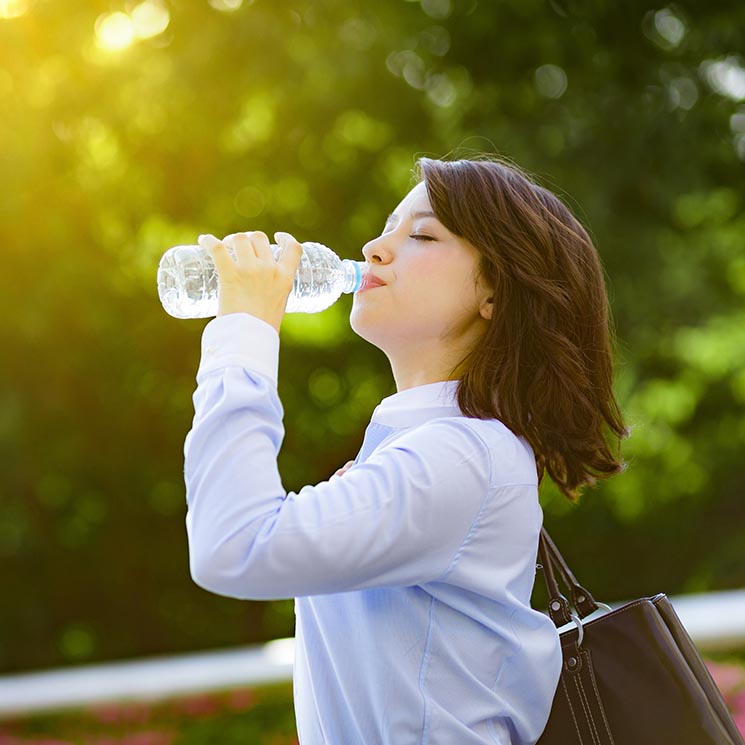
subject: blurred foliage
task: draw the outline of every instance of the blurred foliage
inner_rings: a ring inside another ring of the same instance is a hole
[[[617,391],[634,434],[623,445],[630,469],[570,506],[549,486],[542,495],[547,526],[582,582],[601,600],[741,587],[745,579],[742,533],[745,473],[745,272],[743,190],[745,144],[745,6],[738,0],[688,1],[665,6],[630,0],[380,0],[212,0],[178,3],[161,0],[0,0],[0,236],[4,250],[0,383],[0,550],[3,608],[0,618],[0,669],[8,671],[239,644],[293,634],[293,602],[248,603],[212,596],[192,585],[188,572],[182,468],[203,321],[174,321],[159,306],[154,282],[158,256],[175,243],[192,243],[201,231],[222,235],[244,229],[288,230],[302,240],[319,240],[354,258],[407,190],[415,156],[495,151],[512,158],[563,197],[589,227],[606,266],[619,341]],[[347,297],[317,317],[289,316],[283,329],[279,384],[287,432],[279,463],[288,490],[324,479],[357,452],[371,410],[393,387],[385,356],[350,332]]]

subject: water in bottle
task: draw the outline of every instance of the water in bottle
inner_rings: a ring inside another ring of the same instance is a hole
[[[215,265],[209,253],[198,245],[184,245],[170,248],[160,260],[157,276],[158,293],[164,308],[171,316],[178,318],[204,318],[216,316],[218,311],[218,279]],[[319,243],[307,242],[302,244],[303,251],[286,308],[286,312],[299,312],[312,313],[323,310],[338,300],[341,294],[354,292],[360,289],[365,263],[347,259],[342,260],[329,248]],[[276,258],[281,249],[277,246],[271,246]]]

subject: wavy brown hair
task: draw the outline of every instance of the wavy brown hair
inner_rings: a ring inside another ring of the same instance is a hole
[[[448,230],[472,244],[480,253],[479,272],[493,290],[493,313],[484,336],[455,369],[459,372],[458,403],[464,415],[476,418],[496,418],[531,444],[536,460],[540,484],[546,471],[570,502],[579,502],[581,488],[622,471],[625,465],[620,457],[620,440],[628,435],[612,387],[614,337],[601,260],[586,230],[556,195],[534,182],[520,168],[497,158],[447,161],[420,158],[415,173],[425,184],[434,213]],[[606,428],[617,442],[616,453],[611,452],[605,433]]]

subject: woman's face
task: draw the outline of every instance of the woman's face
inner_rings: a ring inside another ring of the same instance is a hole
[[[491,313],[490,292],[481,280],[477,281],[479,256],[477,249],[445,228],[433,213],[424,181],[411,190],[390,216],[381,235],[367,243],[363,249],[370,274],[384,283],[378,286],[364,286],[354,296],[350,322],[355,332],[387,353],[415,352],[418,348],[428,355],[438,346],[464,352],[484,333]]]

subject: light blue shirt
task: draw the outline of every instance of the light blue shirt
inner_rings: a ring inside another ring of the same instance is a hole
[[[562,663],[558,631],[547,615],[530,607],[542,518],[533,451],[499,421],[463,417],[455,401],[456,380],[408,388],[383,400],[375,410],[356,463],[343,475],[287,494],[276,466],[283,435],[282,407],[276,391],[279,336],[269,324],[243,313],[218,317],[205,326],[194,401],[195,417],[185,443],[186,517],[192,578],[213,593],[244,599],[295,598],[296,628],[294,695],[298,731],[301,745],[533,745],[546,726]]]

